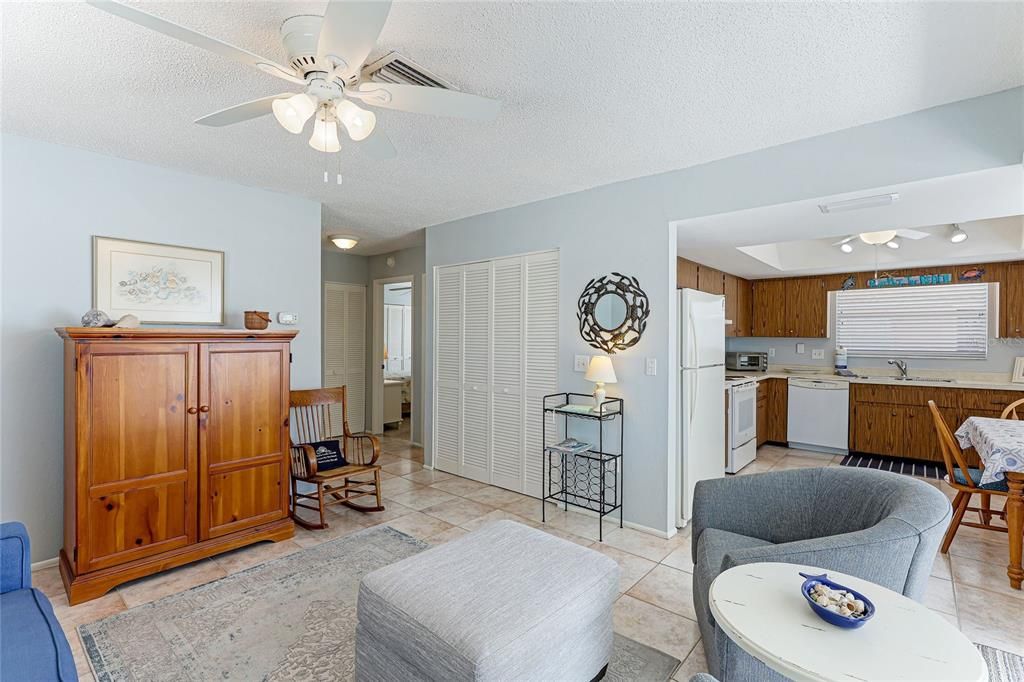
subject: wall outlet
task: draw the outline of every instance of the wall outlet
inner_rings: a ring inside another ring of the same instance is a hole
[[[776,354],[775,348],[768,348],[768,357],[770,358],[774,358]]]
[[[648,376],[657,376],[657,358],[646,358],[645,365],[645,374]]]
[[[574,372],[586,372],[590,361],[590,356],[582,355],[575,355],[574,364]]]
[[[278,323],[288,325],[293,325],[297,323],[298,319],[297,314],[286,312],[278,312]]]
[[[805,343],[797,343],[796,346],[796,353],[798,354],[802,354],[806,353],[806,348]]]
[[[824,359],[825,355],[824,349],[812,349],[812,359]]]

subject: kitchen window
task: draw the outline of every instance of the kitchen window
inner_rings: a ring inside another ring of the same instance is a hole
[[[989,337],[998,335],[994,328],[998,318],[998,283],[970,283],[963,284],[851,290],[835,292],[833,308],[837,343],[847,349],[849,355],[863,357],[982,359],[987,357]]]

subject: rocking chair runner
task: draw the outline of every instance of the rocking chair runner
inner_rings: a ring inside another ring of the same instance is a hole
[[[381,468],[376,463],[380,456],[380,440],[366,432],[350,433],[347,417],[347,395],[345,386],[338,388],[330,388],[290,391],[290,419],[292,442],[290,450],[291,468],[291,516],[296,523],[308,529],[321,529],[329,527],[325,516],[325,506],[341,504],[362,512],[384,511],[380,494]],[[338,440],[347,465],[321,472],[317,468],[317,458],[312,444],[327,440]],[[320,524],[309,522],[299,516],[298,508],[319,512]],[[331,425],[331,406],[341,406],[341,425]],[[316,494],[299,492],[299,481],[316,486]],[[375,497],[376,505],[357,504],[353,501],[363,497]],[[317,506],[306,504],[304,500],[315,501]],[[333,500],[326,500],[325,495],[331,496]]]

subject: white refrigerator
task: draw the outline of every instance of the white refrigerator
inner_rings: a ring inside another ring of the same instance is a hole
[[[725,408],[724,404],[725,376],[725,329],[724,296],[683,288],[678,294],[679,302],[680,392],[679,396],[678,443],[679,471],[678,526],[687,526],[692,516],[693,494],[697,481],[725,476]]]

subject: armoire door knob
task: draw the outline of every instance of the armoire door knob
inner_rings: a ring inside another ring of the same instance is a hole
[[[188,414],[197,414],[198,410],[196,407],[192,406],[187,409]]]
[[[207,413],[211,410],[210,409],[208,405],[203,405],[199,407],[199,411],[203,413]]]

